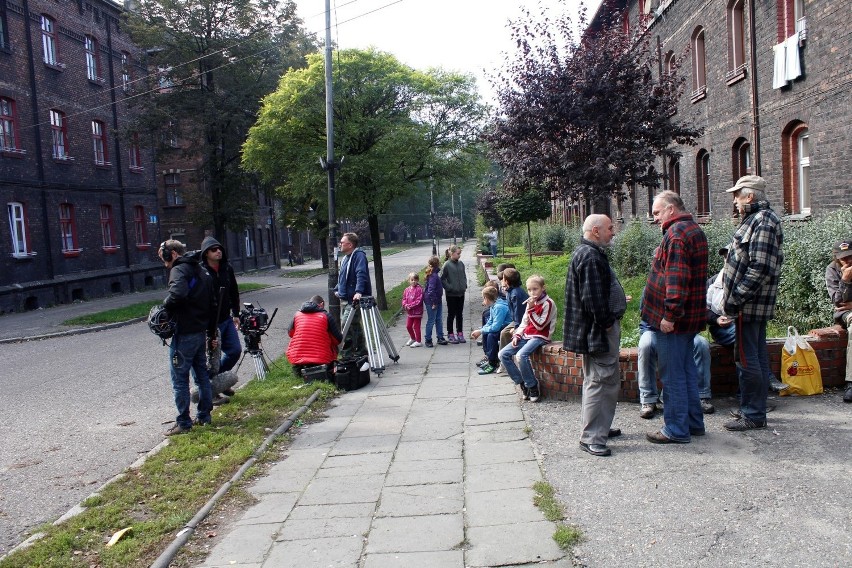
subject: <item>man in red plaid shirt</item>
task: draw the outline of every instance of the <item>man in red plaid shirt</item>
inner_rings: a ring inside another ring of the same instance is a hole
[[[658,366],[663,384],[664,424],[660,430],[645,435],[650,442],[661,444],[691,442],[691,436],[704,435],[705,430],[698,388],[698,372],[692,356],[694,336],[704,328],[706,320],[706,287],[708,272],[708,246],[705,234],[685,208],[679,195],[671,191],[664,191],[657,195],[652,204],[652,213],[655,221],[659,223],[663,232],[662,242],[656,250],[645,288],[642,310],[642,319],[649,324],[656,335]]]

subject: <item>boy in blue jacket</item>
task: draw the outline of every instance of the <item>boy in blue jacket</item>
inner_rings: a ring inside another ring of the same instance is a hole
[[[479,374],[484,375],[494,373],[499,365],[499,357],[498,359],[500,333],[505,326],[512,322],[512,318],[507,301],[499,295],[498,290],[493,287],[486,287],[482,289],[483,304],[490,309],[490,314],[488,319],[481,329],[475,330],[471,333],[471,338],[475,340],[483,336],[483,349],[487,359],[482,362]]]

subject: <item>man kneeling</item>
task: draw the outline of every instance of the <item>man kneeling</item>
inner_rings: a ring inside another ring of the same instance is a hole
[[[320,296],[316,295],[302,305],[300,309],[295,315],[287,333],[291,339],[286,351],[287,357],[297,375],[302,375],[301,371],[306,367],[324,365],[328,366],[338,358],[338,347],[343,338],[337,323],[328,313],[325,309],[324,299]]]

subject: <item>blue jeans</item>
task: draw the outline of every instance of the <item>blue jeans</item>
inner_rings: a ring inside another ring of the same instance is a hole
[[[652,404],[659,401],[659,393],[657,387],[657,337],[661,332],[653,330],[641,332],[638,348],[637,364],[638,370],[638,381],[641,404]],[[711,386],[711,377],[709,343],[699,335],[695,335],[693,343],[693,359],[698,372],[698,389],[700,399],[712,399]]]
[[[482,334],[483,346],[483,350],[490,363],[497,363],[499,359],[500,330],[495,332],[485,333]]]
[[[513,346],[511,343],[505,346],[498,354],[499,359],[511,379],[517,384],[523,383],[527,388],[538,387],[538,381],[534,375],[529,356],[541,346],[547,343],[544,339],[538,338],[531,339],[519,339],[517,346]],[[517,354],[520,361],[520,368],[515,363],[513,357]]]
[[[175,335],[170,346],[170,370],[175,402],[178,413],[176,420],[177,424],[183,428],[191,428],[189,375],[191,369],[194,375],[194,379],[199,391],[199,399],[197,413],[198,422],[209,423],[211,419],[210,413],[213,407],[212,402],[212,392],[206,364],[206,335],[203,331],[198,333],[182,334]]]
[[[498,247],[497,243],[490,243],[490,247],[492,257],[497,257]]]
[[[656,346],[658,357],[658,364],[663,385],[664,425],[661,429],[662,434],[673,440],[688,442],[691,438],[690,432],[704,432],[705,428],[698,390],[698,374],[693,355],[694,333],[657,333]]]
[[[725,346],[733,346],[736,339],[736,325],[732,324],[724,327],[710,324],[708,329],[714,341],[720,345]]]
[[[766,417],[766,409],[770,372],[768,352],[766,342],[766,321],[742,322],[740,317],[737,323],[737,347],[735,351],[735,357],[738,374],[741,400],[741,411],[744,416],[758,424],[765,423]]]
[[[432,341],[432,332],[434,326],[437,337],[440,340],[445,338],[442,332],[443,306],[442,302],[438,301],[434,310],[430,304],[425,304],[427,319],[424,338],[428,342]]]
[[[220,373],[231,370],[238,362],[242,351],[242,347],[240,341],[237,331],[232,319],[228,318],[218,325],[222,355],[219,370]]]

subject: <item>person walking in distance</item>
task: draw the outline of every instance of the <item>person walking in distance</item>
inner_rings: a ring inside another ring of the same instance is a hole
[[[657,362],[663,385],[664,424],[659,431],[649,433],[645,436],[652,444],[689,443],[692,436],[704,435],[705,429],[699,391],[699,374],[693,355],[695,335],[704,329],[707,315],[708,246],[705,234],[685,208],[681,197],[673,191],[664,191],[656,196],[652,204],[652,215],[663,231],[662,241],[655,251],[644,292],[641,315],[655,337]]]
[[[409,286],[404,290],[402,301],[402,307],[405,311],[407,315],[406,328],[411,338],[406,342],[406,346],[416,348],[422,346],[421,324],[424,304],[423,299],[424,295],[423,290],[419,283],[419,275],[413,272],[408,275]]]
[[[356,302],[360,301],[362,296],[372,296],[372,291],[366,253],[358,248],[359,240],[356,233],[344,233],[339,242],[340,250],[345,255],[341,262],[337,285],[334,290],[335,294],[345,303],[341,317],[344,322],[352,311]],[[361,324],[361,311],[357,309],[347,332],[340,355],[344,358],[365,356],[367,352],[366,344]]]
[[[185,245],[177,240],[167,240],[161,244],[157,254],[169,271],[168,295],[163,303],[164,308],[176,319],[176,331],[169,348],[170,372],[177,411],[176,424],[164,434],[168,436],[189,432],[194,424],[190,416],[190,401],[189,374],[192,369],[199,395],[195,424],[206,425],[211,423],[212,391],[207,369],[206,348],[215,349],[217,345],[216,336],[216,318],[217,308],[211,276],[199,261],[200,251],[187,255]]]
[[[437,338],[438,345],[447,345],[447,341],[443,334],[443,325],[442,321],[443,311],[443,287],[440,277],[440,260],[436,255],[429,258],[425,273],[424,300],[424,304],[427,315],[427,320],[425,332],[425,346],[431,349],[434,345],[432,341],[432,332],[434,327]]]
[[[736,349],[735,354],[740,390],[740,410],[734,413],[735,419],[724,424],[728,431],[742,431],[765,428],[770,371],[766,337],[767,322],[773,317],[783,261],[783,232],[781,220],[771,208],[765,193],[766,182],[761,176],[749,175],[740,178],[734,186],[725,191],[731,194],[740,217],[740,224],[733,235],[723,269],[722,315],[736,318]]]
[[[467,277],[464,263],[459,260],[461,252],[460,247],[454,245],[448,248],[448,260],[444,263],[441,273],[441,281],[446,295],[447,311],[447,338],[450,343],[465,343],[463,324],[464,297],[467,286]],[[453,334],[454,324],[457,333]]]

